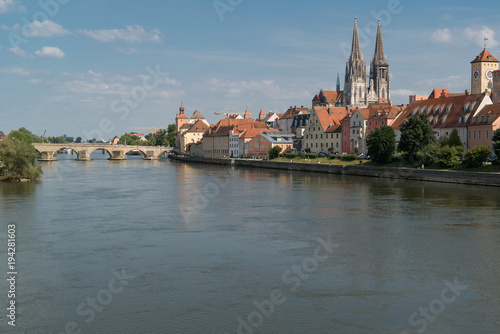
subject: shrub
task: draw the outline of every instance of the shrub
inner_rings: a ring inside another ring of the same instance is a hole
[[[305,153],[305,158],[312,159],[317,159],[318,157],[318,155],[317,154],[307,153],[306,155]]]
[[[336,159],[339,160],[341,159],[341,156],[338,154],[333,154],[329,156],[329,159],[334,160]]]
[[[282,152],[282,148],[278,146],[274,146],[276,147],[271,148],[268,153],[269,154],[269,158],[270,160],[278,158],[280,155],[281,150]]]
[[[285,157],[288,159],[294,159],[298,157],[298,154],[294,153],[289,153],[285,154]]]
[[[452,147],[445,145],[447,146],[442,147],[437,150],[437,161],[440,165],[441,166],[445,168],[452,168],[458,165],[459,163],[457,151],[456,147]]]
[[[357,155],[353,154],[345,154],[347,155],[342,155],[341,158],[342,161],[354,161],[358,159]]]
[[[306,154],[305,153],[301,153],[299,157],[302,159],[304,159]]]
[[[488,157],[492,156],[492,151],[486,146],[478,146],[466,152],[464,159],[464,163],[467,167],[471,168],[480,167],[482,166],[484,162],[486,162]]]
[[[431,144],[426,146],[415,154],[414,161],[411,161],[412,155],[411,157],[411,153],[408,157],[410,159],[410,163],[418,165],[423,164],[427,166],[433,165],[437,160],[437,157],[438,145],[434,144]]]
[[[380,128],[378,128],[367,136],[366,141],[368,148],[368,154],[374,162],[384,164],[389,162],[393,155],[396,149],[396,135],[393,128],[389,126],[383,126]]]

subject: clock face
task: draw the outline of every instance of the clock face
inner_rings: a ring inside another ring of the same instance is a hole
[[[473,76],[474,80],[478,80],[480,76],[480,74],[479,70],[475,70],[473,73]]]
[[[492,80],[493,76],[493,69],[492,71],[491,69],[487,71],[485,75],[488,80]]]

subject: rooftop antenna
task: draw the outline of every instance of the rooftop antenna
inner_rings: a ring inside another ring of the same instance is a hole
[[[484,48],[486,51],[487,47],[487,41],[489,40],[486,36],[484,39]]]

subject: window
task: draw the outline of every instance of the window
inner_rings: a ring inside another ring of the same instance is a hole
[[[375,126],[379,125],[377,123],[379,122],[375,121]]]
[[[323,134],[320,135],[321,139],[323,139]]]

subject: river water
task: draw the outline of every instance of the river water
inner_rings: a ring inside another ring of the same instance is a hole
[[[0,272],[7,277],[7,228],[14,223],[16,227],[16,327],[8,325],[8,283],[4,278],[0,283],[0,298],[3,311],[0,333],[215,333],[500,333],[500,192],[494,188],[352,177],[178,163],[170,160],[144,161],[135,156],[124,162],[107,161],[105,155],[94,151],[91,162],[76,162],[71,155],[60,155],[58,161],[44,164],[44,177],[37,183],[0,183]]]

